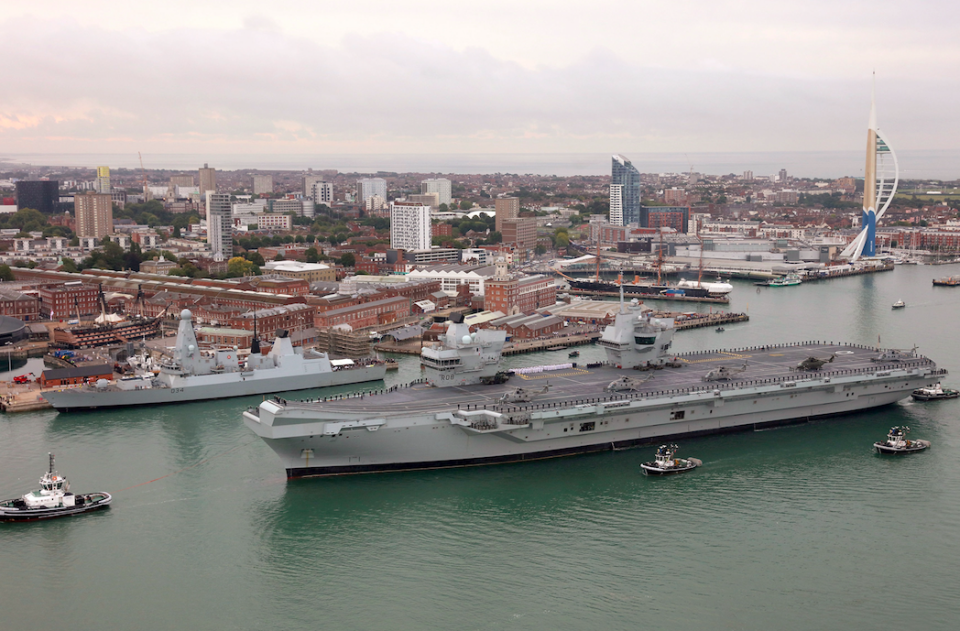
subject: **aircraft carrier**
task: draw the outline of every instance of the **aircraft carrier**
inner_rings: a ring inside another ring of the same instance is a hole
[[[421,360],[427,377],[412,384],[343,398],[304,401],[271,399],[244,413],[245,423],[279,455],[288,477],[315,476],[452,467],[523,461],[615,449],[688,436],[763,428],[874,408],[905,399],[916,388],[937,382],[947,372],[914,351],[898,351],[825,341],[813,341],[681,354],[671,354],[673,321],[653,318],[637,306],[623,307],[614,324],[606,328],[600,341],[608,357],[602,365],[559,365],[513,375],[505,384],[497,374],[502,331],[481,331],[471,334],[465,324],[453,321],[438,345],[424,348]]]

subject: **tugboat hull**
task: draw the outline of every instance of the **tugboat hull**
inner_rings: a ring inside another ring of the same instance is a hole
[[[23,505],[23,501],[19,498],[0,501],[0,521],[12,522],[27,521],[33,521],[78,515],[108,508],[112,500],[112,496],[108,493],[103,492],[81,495],[76,498],[91,498],[82,504],[69,507],[43,508],[27,508]]]
[[[882,442],[874,443],[874,447],[879,454],[894,455],[899,455],[923,451],[930,447],[930,441],[922,440],[909,441],[909,445],[902,447],[894,447]]]
[[[669,475],[682,473],[690,471],[701,465],[702,461],[695,458],[689,458],[685,460],[680,460],[681,464],[670,468],[659,467],[655,461],[647,462],[640,465],[641,471],[646,475]]]

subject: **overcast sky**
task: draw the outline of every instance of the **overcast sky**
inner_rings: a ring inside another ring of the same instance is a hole
[[[676,0],[664,1],[429,0],[324,2],[167,0],[148,3],[107,0],[0,0],[0,59],[4,59],[0,107],[0,152],[309,153],[466,153],[768,151],[860,150],[865,144],[872,71],[877,70],[878,123],[897,149],[960,149],[957,121],[960,67],[960,3],[955,1],[809,0],[802,2]]]

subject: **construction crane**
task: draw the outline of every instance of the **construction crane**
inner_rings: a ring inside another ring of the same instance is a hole
[[[143,164],[141,152],[138,151],[138,155],[141,167],[142,180],[142,184],[144,197],[144,201],[148,201],[151,199],[151,195],[148,186],[145,170]]]

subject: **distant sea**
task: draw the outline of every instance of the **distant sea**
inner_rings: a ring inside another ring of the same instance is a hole
[[[320,170],[335,169],[343,173],[405,172],[447,174],[490,174],[497,173],[569,176],[610,174],[611,155],[606,153],[526,154],[144,154],[144,165],[150,169],[194,170],[206,163],[220,170]],[[785,168],[790,176],[830,178],[863,175],[863,151],[826,151],[822,152],[625,153],[641,173],[677,173],[691,171],[710,175],[739,174],[749,170],[756,176],[770,176]],[[136,153],[17,154],[0,152],[0,168],[6,163],[54,167],[92,167],[104,165],[116,168],[140,168],[139,158]],[[960,151],[902,151],[898,155],[902,179],[960,179]]]

